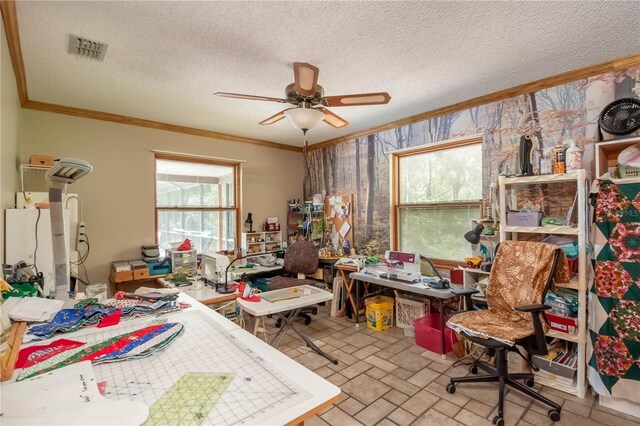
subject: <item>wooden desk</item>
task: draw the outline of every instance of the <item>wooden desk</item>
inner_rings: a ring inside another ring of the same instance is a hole
[[[135,400],[144,402],[149,406],[163,394],[185,365],[191,365],[195,370],[184,370],[206,373],[230,372],[235,376],[229,388],[222,394],[216,403],[221,412],[226,407],[230,410],[255,413],[255,423],[269,425],[299,425],[315,414],[324,410],[339,399],[340,389],[277,350],[189,296],[181,294],[178,300],[191,304],[192,308],[162,316],[169,321],[185,322],[192,321],[194,312],[205,319],[201,327],[185,327],[184,334],[162,351],[147,358],[110,364],[92,365],[98,381],[114,366],[113,371],[117,372],[121,368],[137,368],[134,380],[144,382],[150,373],[151,381],[139,389],[142,394],[135,395]],[[276,407],[261,400],[257,391],[253,397],[243,397],[242,389],[246,386],[245,377],[254,376],[253,382],[274,380],[269,371],[273,371],[303,393]],[[87,341],[88,335],[98,333],[122,333],[121,329],[148,322],[150,317],[122,321],[119,325],[102,329],[91,327],[57,336],[74,340]],[[212,345],[211,341],[203,342],[203,347],[185,347],[186,343],[194,341],[194,336],[214,335],[221,336],[220,345]],[[29,424],[29,417],[38,415],[35,410],[21,413],[22,424]],[[13,383],[5,382],[0,385],[0,393],[10,395]],[[267,410],[261,413],[255,410],[255,402],[263,403]],[[45,398],[36,393],[32,395],[35,404]],[[178,359],[181,367],[172,367],[171,359]],[[150,391],[157,392],[156,398],[149,398]],[[114,382],[107,382],[107,391],[114,386]],[[162,372],[153,374],[153,364]],[[154,377],[162,377],[162,383],[156,382]],[[130,395],[122,395],[122,399],[129,399]],[[234,396],[232,389],[240,390]],[[212,424],[205,418],[203,424]],[[237,340],[242,345],[237,345],[232,342]],[[215,416],[215,407],[210,413]],[[252,423],[248,420],[240,423]],[[57,423],[52,418],[50,423]],[[14,372],[14,380],[18,374]],[[34,342],[27,345],[41,343]]]
[[[351,277],[349,273],[358,271],[359,269],[355,265],[345,264],[341,264],[335,266],[344,284],[346,292],[346,300],[350,305],[355,319],[356,327],[359,327],[360,306],[362,302],[360,299],[360,288],[357,280]],[[365,291],[365,295],[368,291],[369,283],[365,281],[362,281]],[[338,316],[344,316],[346,309],[346,303]]]

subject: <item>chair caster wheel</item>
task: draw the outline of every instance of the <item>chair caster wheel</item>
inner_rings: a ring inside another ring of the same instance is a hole
[[[474,364],[473,364],[469,366],[469,372],[474,375],[478,373],[478,367]]]
[[[304,322],[305,325],[310,325],[311,321],[311,318],[306,318]]]
[[[560,412],[554,409],[552,409],[548,411],[548,416],[552,421],[556,422],[560,420],[561,416],[560,417]]]
[[[338,360],[335,360],[331,362],[335,365],[338,365]]]
[[[504,420],[502,417],[496,416],[495,416],[492,421],[493,425],[498,426],[504,426]]]
[[[317,315],[318,313],[318,309],[314,307],[312,310],[312,314],[314,315]]]
[[[448,384],[446,387],[446,391],[450,394],[454,394],[456,392],[456,388],[454,384]]]
[[[281,321],[279,318],[276,322],[275,326],[276,328],[280,328],[281,326]]]
[[[533,378],[529,378],[524,380],[524,384],[529,387],[533,387],[534,385],[534,380]]]

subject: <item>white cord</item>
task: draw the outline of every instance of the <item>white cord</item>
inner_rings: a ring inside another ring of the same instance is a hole
[[[67,197],[67,199],[65,203],[65,209],[68,209],[68,204],[70,200],[75,199],[78,205],[79,209],[78,223],[79,222],[83,222],[83,205],[81,199],[76,195],[72,195]]]

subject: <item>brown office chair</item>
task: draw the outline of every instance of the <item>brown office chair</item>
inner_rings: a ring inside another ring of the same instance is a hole
[[[298,279],[296,275],[300,274],[311,275],[315,273],[318,267],[319,260],[318,249],[312,241],[298,240],[291,244],[287,249],[285,253],[284,264],[285,275],[272,278],[269,286],[269,290],[273,290],[304,285],[317,285],[317,281],[310,279]],[[311,316],[307,313],[317,314],[317,307],[304,308],[299,315],[305,319],[305,324],[309,325],[311,321]],[[280,326],[281,321],[277,320],[276,327]]]
[[[456,384],[471,382],[499,382],[499,396],[498,413],[493,420],[494,425],[504,426],[504,400],[507,385],[551,407],[547,416],[554,421],[560,420],[561,407],[557,404],[533,390],[534,376],[530,373],[508,373],[507,351],[514,351],[524,358],[516,346],[523,346],[529,354],[528,362],[535,372],[538,368],[531,364],[531,355],[547,355],[547,348],[545,334],[548,329],[546,323],[540,320],[542,312],[551,308],[543,304],[546,291],[553,286],[554,279],[558,282],[568,282],[569,276],[566,259],[563,251],[556,246],[544,243],[523,241],[504,241],[500,245],[496,254],[489,280],[487,295],[488,310],[475,310],[459,313],[449,319],[448,326],[462,334],[466,338],[485,347],[485,352],[490,356],[496,355],[496,367],[492,368],[477,361],[470,365],[469,372],[476,375],[479,367],[489,375],[452,378],[445,389],[451,394],[456,392]],[[460,292],[465,296],[467,309],[473,309],[471,295],[478,292],[470,289]],[[524,380],[523,384],[517,380]]]

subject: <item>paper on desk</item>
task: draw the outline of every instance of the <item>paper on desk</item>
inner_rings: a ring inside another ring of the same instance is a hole
[[[335,197],[330,197],[329,200],[329,205],[331,206],[335,205]]]
[[[350,226],[348,222],[344,222],[342,226],[339,231],[341,236],[344,238],[347,234],[348,233],[351,226]]]
[[[41,322],[50,321],[60,310],[64,303],[63,301],[34,297],[16,298],[18,297],[9,297],[4,303],[4,308],[11,319],[15,321]]]
[[[149,411],[147,406],[141,402],[108,400],[99,393],[96,378],[90,361],[77,363],[19,382],[2,385],[1,399],[2,425],[62,424],[67,425],[139,425],[147,419]]]
[[[335,217],[337,212],[336,212],[335,208],[332,207],[331,209],[330,218],[334,218]]]

